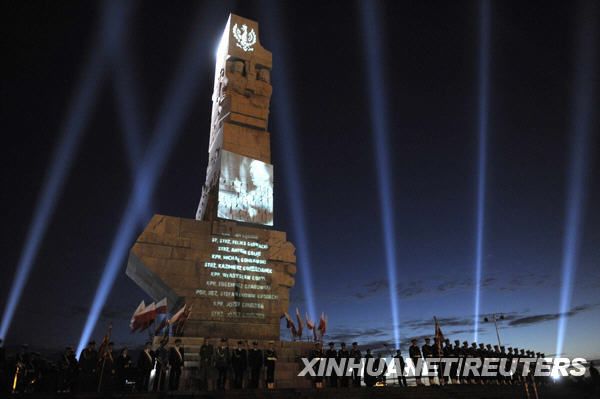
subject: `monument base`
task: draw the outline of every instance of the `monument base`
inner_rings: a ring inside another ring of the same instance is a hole
[[[298,377],[298,373],[303,369],[300,358],[307,356],[314,347],[314,342],[298,341],[275,341],[275,350],[278,358],[275,370],[275,389],[303,389],[313,387],[312,380],[308,377]],[[180,391],[198,391],[200,384],[199,355],[200,349],[206,338],[196,337],[179,337],[184,348],[184,370],[182,371]],[[217,374],[216,369],[212,368],[209,373],[208,387],[210,392],[216,390],[216,384]],[[236,348],[238,341],[245,341],[245,339],[233,339],[228,339],[227,344],[231,351]],[[230,390],[234,371],[230,369],[228,373],[226,389]],[[262,350],[269,347],[269,340],[258,341],[258,347]],[[259,388],[266,388],[265,379],[265,369],[261,373]],[[215,348],[220,345],[220,339],[206,339]],[[162,337],[154,337],[153,348],[157,349]],[[175,338],[171,336],[167,349],[173,345]],[[246,388],[248,377],[246,373],[244,380],[244,388]]]

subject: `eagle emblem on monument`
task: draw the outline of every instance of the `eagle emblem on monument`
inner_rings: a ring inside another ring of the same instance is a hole
[[[233,35],[236,40],[236,45],[246,52],[250,52],[254,50],[252,46],[256,43],[257,39],[254,29],[248,31],[248,27],[245,23],[239,29],[237,24],[234,24],[232,31]]]

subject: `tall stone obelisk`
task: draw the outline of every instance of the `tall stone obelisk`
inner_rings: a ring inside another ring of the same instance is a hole
[[[295,247],[286,240],[286,234],[272,229],[273,221],[273,167],[271,163],[270,134],[267,129],[271,91],[270,74],[273,56],[260,45],[258,26],[256,22],[234,15],[230,15],[218,48],[215,73],[209,145],[209,162],[196,220],[169,216],[155,215],[130,251],[127,274],[156,301],[166,296],[174,309],[184,304],[193,308],[185,327],[184,336],[211,338],[236,338],[252,340],[280,340],[280,316],[288,309],[289,291],[293,285],[296,269]]]

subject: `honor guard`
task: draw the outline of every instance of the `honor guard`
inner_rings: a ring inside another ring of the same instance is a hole
[[[461,373],[462,382],[467,384],[472,383],[471,378],[471,373],[467,373],[465,374],[464,370],[464,366],[467,358],[473,357],[471,352],[467,341],[463,341],[461,349],[461,353],[463,358],[464,358],[463,366],[463,370]]]
[[[376,376],[371,374],[367,372],[367,370],[369,366],[370,359],[374,358],[372,354],[370,349],[366,349],[365,362],[364,382],[367,387],[372,387],[375,385],[376,381]]]
[[[114,364],[113,350],[114,344],[113,342],[109,342],[105,350],[103,351],[98,363],[99,375],[98,389],[102,392],[109,392],[113,389],[114,385],[114,377],[115,373]]]
[[[512,362],[514,357],[513,348],[508,346],[507,351],[507,356],[506,366],[505,368],[506,372],[510,372],[512,369]],[[513,373],[511,375],[507,377],[509,385],[510,384],[514,384],[515,377]]]
[[[265,350],[264,357],[265,357],[266,377],[266,385],[268,389],[274,389],[274,378],[275,370],[277,359],[277,355],[275,349],[274,341],[269,341],[269,348]]]
[[[214,349],[212,345],[205,339],[200,349],[199,354],[200,390],[208,390],[209,386],[209,377],[213,366],[214,356]]]
[[[259,385],[260,376],[260,372],[263,365],[263,352],[258,347],[258,342],[254,341],[252,344],[252,348],[248,352],[248,363],[250,372],[249,381],[249,388],[257,389]]]
[[[352,347],[350,351],[350,357],[354,359],[355,359],[355,363],[358,364],[361,360],[362,356],[361,352],[358,347],[358,343],[356,342],[352,342]],[[356,368],[352,368],[352,385],[355,387],[360,387],[361,385],[361,381],[360,370]]]
[[[421,351],[418,346],[417,344],[417,340],[412,338],[411,342],[411,346],[409,348],[409,356],[412,362],[415,369],[415,376],[416,384],[419,385],[423,385],[421,381],[420,374],[421,373],[417,373],[418,369],[418,363],[421,359],[422,358]]]
[[[462,358],[460,346],[460,341],[455,339],[454,344],[451,349],[453,351],[451,352],[453,357],[457,358],[457,363],[452,363],[451,368],[452,384],[459,384],[460,382],[459,368],[463,368],[461,362],[465,361]]]
[[[428,358],[432,358],[434,354],[434,350],[432,346],[430,344],[430,338],[425,338],[425,344],[421,347],[423,357],[427,359]]]
[[[222,338],[219,346],[215,352],[215,366],[218,372],[217,387],[218,390],[225,390],[227,379],[227,371],[229,367],[230,363],[230,352],[225,338]]]
[[[139,376],[137,390],[144,392],[148,391],[149,387],[150,378],[150,374],[154,364],[154,355],[151,349],[151,342],[146,342],[144,349],[140,354],[138,358],[137,367],[139,372]]]
[[[499,357],[501,359],[506,359],[508,355],[505,347],[504,346],[500,346],[500,350]],[[507,384],[508,384],[510,380],[510,376],[505,376],[499,373],[501,383],[506,385]]]
[[[405,362],[400,349],[398,349],[395,354],[394,359],[398,359],[397,361],[395,360],[397,366],[399,363],[399,369],[397,372],[398,378],[398,382],[399,386],[402,386],[407,387],[407,383],[405,373]]]
[[[128,348],[124,347],[121,351],[115,362],[115,367],[117,383],[117,389],[122,392],[125,392],[127,389],[127,383],[128,379],[131,379],[131,370],[133,369],[132,360],[128,352]]]
[[[243,388],[244,373],[247,367],[247,351],[242,346],[244,341],[238,341],[236,349],[232,353],[231,359],[234,376],[234,388],[239,389]]]
[[[318,371],[321,363],[325,357],[324,353],[322,349],[322,346],[320,342],[315,342],[315,348],[311,351],[310,356],[310,360],[319,359],[314,366],[313,369],[315,376],[314,378],[315,388],[323,388],[323,376],[319,375]],[[360,375],[359,378],[359,385],[360,383]]]
[[[90,341],[85,349],[81,352],[79,360],[79,370],[81,386],[81,390],[84,392],[93,392],[97,391],[97,381],[98,353],[95,348],[95,341]]]
[[[350,353],[346,348],[346,343],[342,342],[341,344],[341,348],[338,352],[338,361],[344,361],[347,367],[348,362],[350,357]],[[349,385],[349,377],[348,377],[345,372],[340,378],[340,387],[346,387],[346,389]]]
[[[334,342],[331,342],[327,345],[329,345],[329,349],[325,352],[325,356],[328,360],[328,364],[327,365],[326,370],[329,369],[329,362],[335,361],[339,360],[337,358],[338,354],[336,350],[335,351],[335,346]],[[337,374],[333,370],[332,368],[331,375],[328,377],[329,381],[329,386],[335,388],[337,387]]]
[[[58,393],[68,393],[74,390],[74,383],[76,379],[77,371],[78,367],[77,362],[74,351],[71,346],[66,347],[62,357],[59,363],[59,380]],[[3,364],[0,364],[0,372],[4,372]],[[1,389],[0,392],[4,392]],[[0,362],[2,361],[0,358]]]
[[[452,345],[449,339],[445,339],[443,343],[442,352],[440,357],[449,358],[454,357],[453,352]],[[444,363],[441,371],[442,373],[441,380],[444,385],[448,384],[452,374],[451,371],[451,367],[448,363]]]
[[[173,391],[177,391],[179,388],[180,379],[183,366],[184,366],[184,349],[181,345],[181,339],[176,339],[174,343],[174,347],[171,347],[169,351],[169,363],[170,367],[169,386],[169,390]]]

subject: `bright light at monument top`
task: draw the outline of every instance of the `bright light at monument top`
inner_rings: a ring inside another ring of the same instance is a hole
[[[208,339],[280,340],[280,316],[288,311],[289,293],[295,282],[296,266],[295,248],[286,238],[286,233],[266,227],[273,225],[273,177],[274,167],[271,163],[270,134],[267,128],[272,89],[270,79],[272,56],[258,41],[258,23],[231,14],[217,51],[210,131],[208,147],[209,157],[205,183],[195,219],[155,215],[138,238],[130,253],[126,274],[155,300],[167,297],[172,310],[185,304],[193,309],[186,325],[183,339],[203,338]]]

